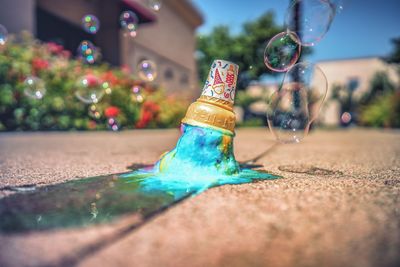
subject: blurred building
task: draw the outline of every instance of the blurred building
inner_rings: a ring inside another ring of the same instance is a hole
[[[338,85],[347,86],[349,90],[353,90],[353,100],[357,101],[365,94],[369,92],[370,88],[370,82],[371,80],[377,72],[386,72],[389,78],[394,82],[398,82],[398,75],[396,66],[387,63],[379,57],[366,57],[364,58],[360,58],[336,60],[322,61],[317,64],[324,72],[328,81],[328,92],[326,101],[320,114],[319,119],[323,124],[335,126],[340,124],[341,109],[340,104],[336,101],[331,99],[330,100],[333,86]]]
[[[26,29],[39,39],[46,42],[51,41],[61,44],[67,49],[75,53],[80,42],[85,39],[91,41],[100,48],[103,59],[113,65],[127,64],[135,72],[138,63],[146,58],[152,60],[158,65],[158,76],[156,83],[167,89],[169,93],[191,97],[199,92],[193,91],[197,84],[197,74],[194,53],[196,48],[195,39],[195,29],[202,24],[203,20],[201,15],[188,0],[164,0],[162,8],[156,12],[147,7],[148,0],[0,0],[0,23],[7,27],[10,33],[17,33]],[[124,37],[123,32],[120,28],[119,21],[120,13],[126,10],[131,10],[139,16],[139,28],[137,38]],[[100,31],[95,35],[88,34],[82,29],[81,20],[85,14],[93,14],[101,21]]]

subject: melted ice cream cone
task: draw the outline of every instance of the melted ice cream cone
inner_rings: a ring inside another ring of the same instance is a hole
[[[238,67],[236,64],[222,60],[215,60],[212,65],[201,95],[199,99],[190,105],[188,109],[185,117],[182,121],[183,123],[195,126],[216,128],[222,130],[227,130],[233,133],[235,125],[235,115],[233,112],[233,106],[235,94],[238,71]]]

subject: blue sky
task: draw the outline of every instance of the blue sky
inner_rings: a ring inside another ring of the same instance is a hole
[[[400,0],[345,0],[343,11],[335,17],[330,29],[326,35],[314,48],[314,53],[308,58],[313,61],[372,56],[385,56],[390,52],[392,47],[390,41],[391,38],[400,37]],[[223,24],[228,25],[233,33],[237,33],[241,31],[241,26],[244,22],[253,20],[268,10],[273,10],[276,15],[276,23],[283,25],[285,13],[290,0],[191,0],[204,16],[206,23],[197,30],[201,33],[207,33],[211,31],[214,26]]]

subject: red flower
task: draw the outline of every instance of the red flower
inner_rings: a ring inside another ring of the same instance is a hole
[[[112,71],[108,71],[104,73],[103,73],[101,77],[101,78],[103,81],[107,81],[112,85],[114,85],[118,83],[118,79],[114,74]]]
[[[158,113],[160,109],[160,107],[157,103],[150,101],[146,101],[143,105],[143,109],[146,110],[151,111],[153,113]]]
[[[71,56],[71,52],[67,50],[63,50],[61,53],[61,56],[67,59],[69,59]]]
[[[64,49],[62,45],[57,44],[53,42],[49,42],[48,44],[47,42],[47,47],[49,51],[53,54],[60,54]]]
[[[121,66],[121,71],[126,75],[130,75],[131,73],[132,72],[130,67],[128,66],[130,65],[124,64]]]
[[[46,60],[39,58],[34,58],[32,61],[32,66],[35,72],[39,71],[48,69],[49,65],[49,62]]]
[[[156,103],[151,101],[147,101],[143,104],[141,112],[141,116],[139,120],[136,124],[136,128],[145,128],[151,121],[156,119],[158,114],[160,110],[160,106]]]
[[[141,115],[141,116],[140,120],[136,123],[136,128],[144,128],[151,122],[153,115],[151,112],[147,111],[143,111]]]
[[[108,118],[113,118],[118,116],[120,112],[120,109],[119,108],[114,106],[112,106],[108,107],[105,111],[105,116]]]

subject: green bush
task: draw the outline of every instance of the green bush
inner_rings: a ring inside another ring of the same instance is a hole
[[[400,127],[400,92],[391,92],[383,95],[379,96],[370,104],[362,108],[361,113],[360,120],[361,124],[366,126],[381,127]]]
[[[10,37],[5,47],[0,47],[0,131],[53,130],[94,130],[107,128],[107,110],[112,109],[117,112],[113,115],[120,126],[126,128],[177,127],[188,105],[185,101],[171,97],[167,97],[162,90],[144,83],[134,78],[126,67],[120,68],[111,68],[108,64],[90,65],[84,64],[79,60],[71,59],[70,53],[57,44],[51,43],[40,43],[25,33],[20,36],[18,41]],[[111,90],[106,90],[107,94],[94,107],[79,101],[75,95],[77,81],[82,75],[91,74],[110,85]],[[37,76],[45,82],[46,88],[46,95],[41,99],[34,99],[27,97],[24,93],[24,79],[29,76]],[[134,84],[142,87],[140,99],[133,95],[131,89]]]

